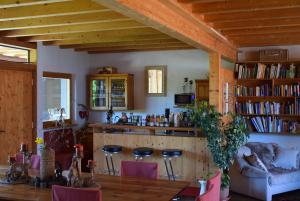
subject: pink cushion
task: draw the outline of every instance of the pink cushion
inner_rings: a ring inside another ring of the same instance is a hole
[[[61,186],[53,185],[52,188],[52,201],[102,201],[102,194],[99,188],[74,188]]]
[[[215,175],[216,176],[214,176],[208,180],[208,186],[214,185],[213,186],[212,191],[212,195],[213,194],[215,195],[214,199],[219,201],[220,200],[220,196],[221,182],[221,172],[219,171],[217,171]]]
[[[153,163],[138,161],[122,161],[121,164],[121,176],[144,177],[142,178],[153,179],[157,179],[158,175],[158,165],[157,163]]]
[[[31,168],[34,169],[39,169],[40,167],[40,156],[38,155],[33,154],[31,157],[30,161],[31,163]]]

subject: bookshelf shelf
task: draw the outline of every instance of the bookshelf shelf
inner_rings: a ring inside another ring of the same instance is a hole
[[[236,64],[235,72],[236,78],[235,97],[236,95],[236,112],[239,113],[247,119],[249,127],[249,130],[263,134],[271,133],[286,134],[300,134],[300,61],[272,61],[268,62],[256,61],[244,61]]]

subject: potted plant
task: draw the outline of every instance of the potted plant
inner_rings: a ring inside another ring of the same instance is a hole
[[[232,165],[234,160],[234,156],[237,152],[240,147],[246,143],[249,136],[247,132],[246,124],[244,118],[239,115],[235,115],[231,114],[230,117],[231,117],[227,123],[223,123],[221,114],[217,112],[214,106],[210,106],[207,102],[199,102],[195,108],[191,108],[191,119],[195,126],[201,129],[203,133],[207,137],[208,147],[212,154],[213,159],[215,163],[219,168],[222,172],[221,187],[221,199],[224,192],[225,196],[225,200],[228,196],[230,183],[230,178],[228,174],[230,165]]]

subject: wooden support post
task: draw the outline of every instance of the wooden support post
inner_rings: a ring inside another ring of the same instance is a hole
[[[217,110],[217,111],[222,112],[222,93],[221,95],[222,90],[221,75],[220,70],[221,72],[221,54],[218,52],[210,52],[209,59],[210,66],[209,85],[209,104],[211,105],[215,105]]]

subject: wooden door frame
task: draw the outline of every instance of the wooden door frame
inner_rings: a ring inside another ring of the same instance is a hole
[[[32,81],[33,79],[32,88],[32,120],[33,124],[32,133],[32,149],[33,153],[37,153],[36,152],[37,147],[35,143],[35,139],[37,136],[37,65],[35,64],[21,63],[8,61],[0,60],[0,70],[10,70],[27,72],[31,72],[32,74]]]

